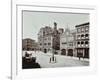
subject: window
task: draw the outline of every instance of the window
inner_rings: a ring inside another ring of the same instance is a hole
[[[85,37],[88,37],[89,35],[90,34],[85,34]]]
[[[50,49],[47,50],[50,51]]]
[[[89,42],[87,40],[85,43],[86,48],[87,47],[89,46]]]
[[[84,34],[82,34],[81,37],[84,37]]]
[[[77,35],[77,39],[80,39],[80,35]]]
[[[73,46],[73,43],[70,43],[69,46]]]
[[[43,35],[45,35],[45,32],[43,32]]]
[[[77,46],[80,47],[80,42],[77,42]]]
[[[82,44],[84,44],[83,40],[81,43]]]
[[[80,42],[77,42],[77,44],[80,44]]]
[[[85,30],[86,32],[89,31],[89,26],[86,26]]]
[[[48,43],[48,45],[51,45],[51,43]]]
[[[88,41],[86,41],[85,44],[88,44]]]
[[[62,44],[67,44],[67,42],[62,42]]]
[[[48,40],[51,40],[51,37],[48,37]]]
[[[47,40],[45,37],[44,40]]]
[[[83,28],[82,26],[81,31],[84,32],[84,27]]]
[[[78,28],[77,31],[79,34],[81,32],[80,28]]]
[[[81,38],[84,39],[84,34],[83,35],[82,33]]]
[[[82,48],[84,46],[84,42],[82,40],[81,44]]]
[[[46,45],[46,43],[43,44]]]

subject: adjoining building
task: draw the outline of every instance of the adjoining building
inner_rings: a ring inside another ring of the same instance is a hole
[[[38,50],[38,44],[39,43],[35,42],[35,40],[28,38],[26,38],[22,40],[22,50],[28,50],[26,51],[33,50]]]
[[[77,31],[76,34],[76,45],[77,57],[88,58],[89,58],[89,22],[81,24],[75,26]]]
[[[73,31],[68,28],[66,29],[65,30],[60,36],[60,45],[61,55],[74,56],[75,54],[75,31],[71,32]]]
[[[46,26],[42,28],[41,28],[38,34],[38,38],[39,50],[45,52],[45,53],[49,51],[52,51],[52,33],[53,31],[51,27],[47,26]]]
[[[49,26],[46,26],[41,28],[38,34],[38,38],[39,48],[41,51],[45,52],[45,53],[49,51],[52,52],[54,50],[60,50],[60,32],[61,34],[63,30],[61,27],[58,31],[57,28],[57,24],[58,23],[54,22],[54,29]]]

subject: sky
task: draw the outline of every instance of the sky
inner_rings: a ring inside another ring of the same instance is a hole
[[[57,28],[62,28],[67,29],[65,28],[75,29],[75,26],[83,23],[89,22],[89,14],[75,13],[62,13],[56,12],[58,13],[52,12],[43,12],[29,11],[23,11],[23,39],[28,38],[30,38],[37,41],[38,35],[37,35],[41,27],[49,26],[53,28],[54,26],[54,22],[58,23],[57,24]]]

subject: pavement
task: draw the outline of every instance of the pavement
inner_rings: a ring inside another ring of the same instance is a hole
[[[56,62],[50,62],[50,59],[52,55],[52,53],[45,53],[38,51],[37,52],[31,51],[27,51],[27,52],[31,54],[32,52],[32,56],[35,57],[36,57],[36,62],[40,64],[41,68],[47,68],[60,67],[70,67],[83,66],[89,66],[89,59],[83,59],[79,60],[77,57],[73,57],[60,55],[54,55],[56,59]],[[25,51],[23,51],[23,57],[25,52]]]

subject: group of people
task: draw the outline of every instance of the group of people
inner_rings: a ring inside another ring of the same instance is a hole
[[[39,63],[36,62],[36,57],[32,57],[32,54],[30,54],[27,52],[25,52],[25,56],[23,57],[22,58],[22,68],[25,69],[37,68],[41,68],[41,65],[40,67]]]

